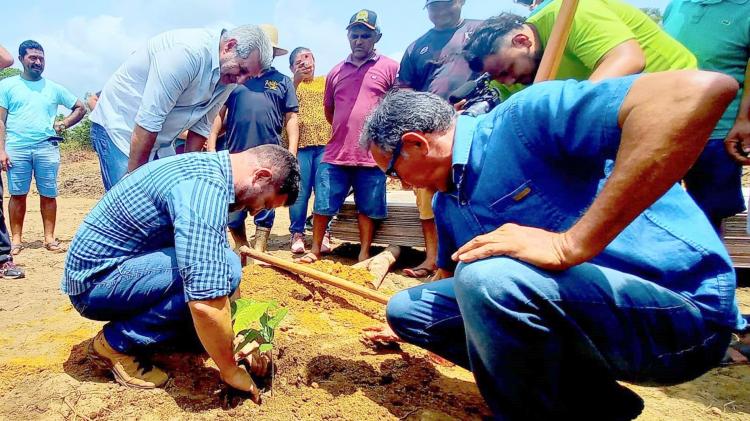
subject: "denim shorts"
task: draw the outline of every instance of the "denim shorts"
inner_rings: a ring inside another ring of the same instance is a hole
[[[326,216],[335,216],[339,211],[349,192],[350,188],[354,189],[355,204],[359,212],[372,219],[383,219],[387,217],[385,178],[384,173],[376,167],[363,167],[347,166],[325,163],[321,163],[316,175],[315,188],[314,213]]]
[[[57,197],[58,193],[57,184],[57,179],[60,162],[60,153],[57,141],[50,141],[46,140],[35,144],[16,147],[6,145],[6,150],[12,165],[8,170],[8,188],[10,195],[27,195],[30,189],[32,173],[36,181],[36,186],[41,196],[52,198]]]

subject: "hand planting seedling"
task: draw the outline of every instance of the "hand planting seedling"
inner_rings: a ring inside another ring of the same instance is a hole
[[[263,362],[263,356],[267,355],[270,367],[269,378],[254,379],[259,388],[264,389],[268,380],[267,388],[270,390],[274,374],[274,367],[272,357],[273,342],[276,329],[287,314],[289,310],[280,308],[276,300],[265,302],[242,298],[232,302],[231,307],[232,321],[234,333],[238,339],[235,344],[234,353],[242,353],[251,354],[247,350],[257,351],[259,360]],[[252,376],[256,370],[252,370],[247,360],[243,359],[240,361]]]

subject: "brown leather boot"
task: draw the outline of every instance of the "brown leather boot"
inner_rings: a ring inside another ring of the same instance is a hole
[[[121,353],[112,348],[106,340],[101,330],[91,342],[88,349],[88,355],[89,359],[102,369],[106,369],[112,372],[117,383],[128,387],[142,389],[151,389],[163,386],[167,381],[169,377],[165,372],[140,358]]]

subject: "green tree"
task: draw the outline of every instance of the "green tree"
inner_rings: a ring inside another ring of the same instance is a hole
[[[647,14],[654,22],[661,25],[662,19],[662,13],[661,9],[657,8],[641,8],[640,10]]]
[[[22,71],[16,68],[9,67],[4,69],[0,70],[0,80],[10,77],[14,76],[19,75],[23,72]]]

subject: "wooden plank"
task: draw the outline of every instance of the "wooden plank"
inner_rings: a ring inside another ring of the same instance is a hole
[[[376,226],[373,243],[381,245],[396,245],[414,247],[424,247],[424,240],[414,193],[410,191],[388,191],[387,196],[387,203],[388,217]],[[333,223],[331,229],[333,237],[344,241],[359,242],[359,234],[357,217],[358,213],[352,197],[348,197]]]
[[[747,213],[743,213],[725,219],[722,224],[722,240],[729,253],[735,268],[750,268],[750,236],[747,232]]]

